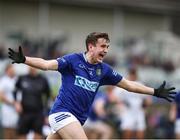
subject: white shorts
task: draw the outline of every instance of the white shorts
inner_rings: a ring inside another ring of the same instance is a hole
[[[177,119],[175,122],[175,134],[180,134],[180,119]]]
[[[70,113],[68,112],[59,112],[57,113],[51,114],[48,119],[49,119],[49,123],[51,127],[52,132],[54,133],[56,132],[65,126],[73,122],[74,122],[78,121],[79,122],[76,117]]]
[[[146,129],[146,127],[145,116],[143,112],[140,112],[136,113],[136,114],[130,111],[128,112],[127,112],[123,114],[122,113],[121,120],[121,128],[122,130],[126,130],[129,129],[127,130],[138,131],[142,131]]]
[[[16,128],[17,126],[18,121],[19,117],[17,112],[16,112],[14,108],[10,107],[6,107],[8,108],[3,108],[1,114],[1,122],[3,127],[8,128]]]

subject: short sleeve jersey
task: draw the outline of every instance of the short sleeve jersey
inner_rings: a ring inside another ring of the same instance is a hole
[[[100,92],[98,91],[93,102],[91,107],[90,110],[88,118],[93,121],[103,120],[104,118],[105,117],[98,116],[98,115],[95,110],[96,103],[100,101],[101,102],[103,102],[104,107],[108,102],[108,98],[106,93],[102,92]]]
[[[21,101],[24,113],[25,112],[42,112],[44,108],[44,104],[43,104],[46,98],[47,101],[47,99],[50,95],[50,89],[48,83],[48,82],[45,77],[39,74],[34,76],[33,76],[29,74],[27,75],[20,76],[16,83],[16,90],[21,92],[22,94],[22,99]]]
[[[58,71],[61,73],[62,77],[62,84],[60,90],[59,88],[59,93],[50,112],[50,114],[62,111],[69,112],[76,116],[76,118],[82,123],[80,124],[84,124],[85,120],[87,119],[90,107],[98,90],[99,87],[103,85],[115,85],[122,80],[122,76],[112,69],[109,65],[105,63],[91,64],[86,61],[85,55],[84,53],[80,53],[78,54],[74,53],[74,54],[65,55],[65,56],[58,58],[57,57],[58,65]]]

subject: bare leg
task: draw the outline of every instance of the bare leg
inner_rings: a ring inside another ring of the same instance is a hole
[[[107,124],[103,122],[99,122],[101,123],[97,123],[95,127],[95,131],[99,133],[100,135],[100,139],[110,139],[112,137],[113,129]]]
[[[34,139],[42,139],[44,137],[42,135],[38,133],[34,133]]]
[[[85,132],[89,140],[90,139],[98,139],[99,134],[96,130],[88,128],[85,128]]]
[[[6,139],[16,139],[17,138],[16,131],[15,129],[11,128],[4,128],[3,132],[4,130],[3,135],[4,135],[3,138]]]
[[[144,131],[137,131],[136,134],[136,139],[144,139]]]
[[[26,135],[20,135],[19,134],[18,139],[25,140],[26,140]]]
[[[180,139],[180,134],[178,133],[176,133],[176,139]]]
[[[59,130],[56,132],[62,137],[60,138],[67,139],[87,139],[87,137],[80,123],[78,122],[73,122],[71,123]]]
[[[54,134],[52,133],[48,135],[46,139],[47,140],[60,139],[62,139],[59,134],[55,133]]]
[[[132,133],[134,133],[130,130],[124,130],[122,133],[122,138],[125,139],[131,139],[132,137]]]

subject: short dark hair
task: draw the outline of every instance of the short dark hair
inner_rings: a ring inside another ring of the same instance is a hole
[[[97,41],[99,38],[103,38],[107,40],[109,43],[110,41],[109,37],[107,33],[95,32],[93,32],[89,34],[86,39],[86,48],[88,51],[88,44],[90,43],[94,45],[95,45]]]

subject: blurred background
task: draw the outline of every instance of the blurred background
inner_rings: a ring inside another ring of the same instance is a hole
[[[18,49],[18,46],[21,45],[26,55],[31,56],[41,57],[45,59],[54,59],[69,53],[85,51],[85,39],[88,34],[95,31],[108,33],[111,41],[110,49],[105,61],[117,70],[121,74],[126,77],[129,67],[136,67],[138,72],[138,81],[152,87],[158,87],[165,79],[168,85],[174,85],[179,91],[180,87],[180,13],[180,0],[0,0],[0,76],[3,76],[7,64],[11,63],[7,56],[8,48]],[[152,98],[152,104],[146,108],[146,120],[147,126],[145,136],[145,138],[175,138],[174,131],[174,123],[169,119],[169,115],[171,104],[163,100]],[[59,86],[61,83],[60,78],[60,74],[56,72],[45,72],[39,71],[46,76],[50,85],[53,97],[57,95]],[[19,65],[15,64],[14,67],[17,76],[27,74],[29,69],[24,65]],[[115,131],[120,128],[113,126],[114,130],[114,134],[112,138],[121,138],[121,130]],[[1,138],[3,138],[2,131],[1,132]],[[101,90],[104,91],[103,87]]]

